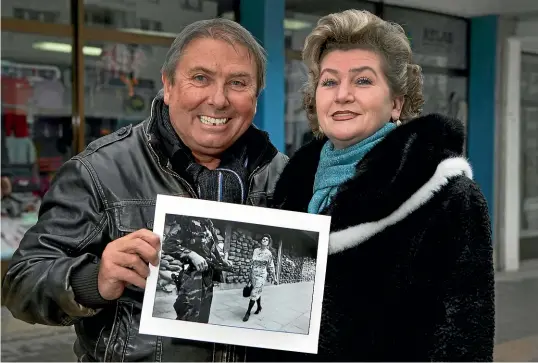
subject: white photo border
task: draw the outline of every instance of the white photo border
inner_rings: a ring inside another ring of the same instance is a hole
[[[235,204],[202,200],[198,199],[164,195],[158,194],[156,203],[153,232],[163,238],[166,214],[173,214],[233,221],[301,230],[319,232],[314,287],[311,309],[309,334],[301,334],[216,325],[153,317],[153,313],[158,277],[159,266],[149,265],[150,273],[146,283],[139,329],[139,333],[145,334],[252,347],[283,350],[317,354],[328,251],[328,245],[330,229],[330,217],[326,216]]]

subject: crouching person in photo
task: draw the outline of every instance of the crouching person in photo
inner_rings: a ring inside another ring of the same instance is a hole
[[[174,309],[177,315],[177,320],[205,323],[209,322],[210,313],[213,294],[213,281],[222,282],[222,271],[233,271],[233,265],[231,261],[222,258],[217,247],[217,237],[211,220],[203,218],[199,219],[187,217],[177,217],[182,221],[178,224],[182,227],[178,233],[170,236],[163,242],[162,252],[184,263],[182,269],[176,274],[172,275],[177,291],[177,298],[174,304]]]

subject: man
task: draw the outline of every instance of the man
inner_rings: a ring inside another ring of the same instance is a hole
[[[288,159],[270,143],[267,134],[251,126],[256,109],[257,97],[264,86],[266,61],[263,49],[248,32],[237,23],[221,18],[192,23],[178,35],[166,56],[162,70],[163,89],[153,101],[149,118],[135,127],[126,127],[93,142],[81,153],[64,164],[44,199],[37,224],[28,231],[15,254],[3,284],[3,301],[15,317],[30,323],[54,325],[75,325],[78,338],[73,348],[80,361],[214,361],[238,359],[239,348],[185,340],[175,346],[170,338],[140,335],[138,331],[143,293],[150,263],[158,265],[159,238],[151,232],[156,194],[165,194],[263,206],[271,199],[274,185]]]
[[[174,307],[178,320],[190,321],[208,324],[213,294],[213,280],[222,281],[222,271],[232,271],[232,262],[223,259],[217,249],[216,233],[211,219],[205,218],[195,218],[179,216],[181,229],[176,235],[171,235],[163,241],[162,251],[180,261],[188,259],[187,268],[172,276],[177,287],[178,295]]]

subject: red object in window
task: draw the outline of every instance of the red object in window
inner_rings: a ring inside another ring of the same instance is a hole
[[[26,115],[22,114],[10,113],[6,113],[4,116],[5,123],[4,128],[5,126],[5,132],[6,136],[11,136],[13,133],[15,137],[20,138],[29,137],[29,130]]]
[[[63,160],[61,156],[57,156],[59,157],[42,157],[38,158],[38,160],[40,172],[55,172],[62,166],[63,162]]]
[[[32,87],[26,78],[17,78],[13,77],[3,76],[1,77],[2,87],[2,103],[14,106],[25,106],[33,94],[33,89]]]

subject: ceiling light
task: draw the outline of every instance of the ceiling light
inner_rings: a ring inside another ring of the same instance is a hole
[[[175,38],[177,35],[177,33],[165,32],[161,31],[147,30],[135,28],[122,28],[117,30],[124,32],[138,34],[156,36],[172,38]]]
[[[295,19],[284,19],[284,28],[287,30],[292,30],[298,31],[296,30],[310,29],[312,26],[312,24],[308,22]]]
[[[71,44],[64,43],[50,42],[39,42],[33,44],[33,48],[40,50],[56,52],[65,53],[71,53],[72,49]],[[98,47],[88,46],[83,46],[83,54],[89,56],[101,56],[102,49]]]
[[[312,24],[308,22],[296,19],[291,18],[288,18],[284,19],[284,29],[287,30],[294,31],[306,29],[310,29],[312,26]],[[235,13],[232,11],[221,13],[221,17],[227,19],[234,20],[234,14]]]

